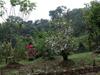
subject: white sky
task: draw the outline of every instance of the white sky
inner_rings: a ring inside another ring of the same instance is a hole
[[[31,17],[29,17],[29,19],[33,19],[34,21],[34,19],[45,18],[49,19],[49,11],[52,10],[56,9],[58,6],[62,6],[62,5],[66,6],[66,7],[71,9],[76,8],[80,8],[84,7],[85,2],[86,3],[90,3],[89,2],[94,0],[30,0],[34,2],[35,2],[37,6],[35,11],[33,11]]]
[[[33,10],[33,11],[30,16],[29,19],[30,20],[34,20],[32,21],[43,18],[45,19],[49,19],[50,18],[49,15],[49,11],[52,10],[56,9],[58,6],[62,6],[63,5],[67,7],[68,8],[72,9],[76,8],[80,8],[84,7],[85,2],[86,3],[90,3],[89,2],[94,0],[32,0],[30,1],[35,2],[37,7],[36,6],[36,10]],[[9,9],[10,9],[9,5],[10,6],[9,4],[6,5],[8,10]],[[9,0],[4,0],[8,3]],[[17,10],[16,11],[17,13]]]

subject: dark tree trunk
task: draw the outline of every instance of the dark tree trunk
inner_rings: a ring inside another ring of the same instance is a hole
[[[61,53],[62,56],[64,61],[68,61],[68,57],[69,53],[67,51],[67,54],[65,50],[62,50]]]
[[[63,60],[66,61],[68,61],[68,55],[61,55],[63,56]]]
[[[89,42],[89,51],[92,51],[92,43],[90,39],[88,40]]]
[[[8,63],[8,59],[6,57],[5,59],[5,63],[7,64]]]

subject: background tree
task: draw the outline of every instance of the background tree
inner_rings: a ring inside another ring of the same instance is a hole
[[[45,47],[46,47],[48,52],[53,52],[50,54],[55,53],[53,54],[57,53],[55,54],[61,54],[62,55],[64,60],[68,60],[68,55],[69,53],[72,49],[71,50],[72,46],[72,42],[71,37],[72,31],[71,24],[65,19],[63,15],[64,15],[65,11],[66,10],[63,10],[67,8],[63,6],[59,7],[55,10],[51,11],[50,10],[50,15],[52,19],[51,22],[51,27],[53,28],[50,28],[54,31],[49,32],[49,37],[46,38],[46,42]],[[63,53],[65,54],[62,54]]]
[[[9,4],[10,2],[11,5],[10,10],[9,12],[5,6],[6,2],[2,0],[0,0],[0,8],[1,6],[0,10],[0,14],[1,18],[5,21],[4,22],[6,21],[6,17],[13,16],[18,16],[24,19],[24,20],[28,20],[27,19],[29,16],[32,10],[35,9],[36,6],[35,3],[30,2],[30,0],[10,0]],[[15,12],[16,8],[18,12]],[[19,10],[17,9],[19,6]]]
[[[65,14],[65,18],[69,18],[67,19],[70,20],[72,24],[73,31],[73,35],[77,37],[85,34],[86,32],[86,25],[84,21],[84,16],[83,11],[85,11],[81,8],[79,9],[74,9],[70,11]],[[66,16],[66,14],[67,14],[67,15]]]
[[[100,2],[98,1],[92,1],[89,6],[89,4],[86,5],[85,12],[85,20],[87,24],[88,36],[89,45],[89,49],[92,50],[93,45],[93,41],[96,45],[94,45],[98,47],[100,41],[98,41],[100,40],[96,41],[96,36],[97,38],[100,34],[99,35],[100,29],[100,25],[99,27],[100,23],[99,21],[100,19],[99,15],[100,17],[100,10],[99,12],[100,8]]]
[[[34,23],[34,25],[38,32],[39,31],[48,31],[50,27],[49,26],[49,20],[45,19],[39,19],[41,20],[36,20]]]

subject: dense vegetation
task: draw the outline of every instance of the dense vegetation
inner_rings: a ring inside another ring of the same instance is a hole
[[[10,0],[11,6],[11,8],[15,9],[18,5],[19,7],[20,5],[19,12],[22,13],[23,17],[17,16],[13,13],[16,11],[12,10],[11,9],[12,14],[7,15],[6,11],[5,12],[4,2],[2,1],[0,1],[0,17],[5,21],[0,24],[0,63],[5,62],[7,63],[12,62],[16,62],[18,61],[27,59],[25,46],[30,42],[32,42],[34,46],[38,51],[38,57],[42,57],[50,59],[56,58],[54,57],[60,55],[62,56],[64,60],[68,60],[68,55],[76,53],[92,51],[98,49],[96,48],[100,47],[100,2],[98,1],[93,1],[89,4],[86,4],[86,7],[77,9],[70,10],[68,9],[64,6],[60,6],[55,9],[56,10],[51,10],[49,11],[49,15],[51,18],[50,20],[46,19],[43,19],[37,20],[34,22],[30,20],[28,21],[26,21],[27,16],[29,16],[30,12],[36,7],[34,3],[32,3],[28,0],[22,0],[24,1],[17,0],[19,1],[14,0]],[[9,17],[6,19],[5,20],[4,15],[6,15]],[[10,61],[7,60],[11,59],[10,60]]]

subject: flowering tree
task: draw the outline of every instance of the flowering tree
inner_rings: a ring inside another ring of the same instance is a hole
[[[72,34],[73,30],[71,26],[71,24],[69,20],[66,20],[68,19],[64,17],[64,13],[66,13],[62,11],[65,11],[62,9],[66,7],[59,7],[55,10],[53,11],[57,13],[58,13],[57,17],[53,17],[52,21],[51,22],[51,27],[52,31],[47,33],[49,34],[49,37],[46,38],[46,46],[45,46],[49,51],[50,49],[49,53],[50,52],[62,55],[64,59],[64,60],[68,60],[68,55],[69,53],[72,49],[72,41],[73,43],[72,38]]]

